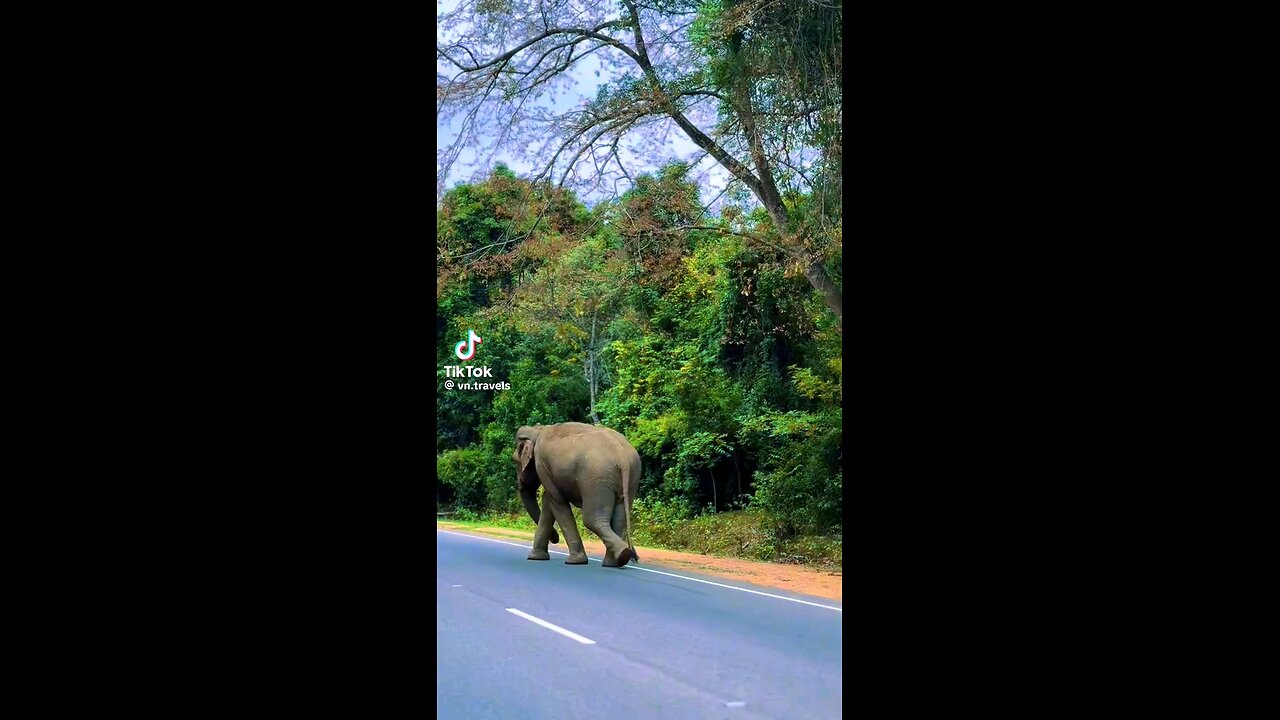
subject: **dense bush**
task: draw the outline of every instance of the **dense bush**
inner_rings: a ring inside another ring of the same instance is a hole
[[[482,445],[471,449],[447,451],[437,457],[437,475],[439,482],[451,489],[452,507],[477,511],[493,511],[511,512],[521,508],[516,485],[514,464],[510,458],[510,451],[503,453],[494,452]]]
[[[751,420],[745,431],[751,442],[758,443],[763,460],[755,476],[753,506],[767,513],[780,537],[786,539],[802,534],[824,534],[839,531],[841,520],[842,470],[832,473],[831,468],[840,466],[842,448],[841,416],[837,413],[814,415],[794,412]]]
[[[466,449],[449,451],[437,456],[436,474],[439,481],[449,487],[455,507],[470,510],[482,510],[487,508],[487,494],[484,477],[487,472],[484,453],[479,450]]]
[[[842,543],[839,535],[808,535],[785,539],[779,537],[770,516],[757,510],[704,513],[690,518],[678,507],[659,501],[638,501],[633,511],[633,542],[642,546],[757,560],[802,563],[821,566],[840,567],[842,562]],[[522,512],[491,512],[482,516],[461,509],[450,519],[502,527],[508,527],[533,532],[535,524]],[[594,535],[582,525],[581,516],[576,516],[578,531],[582,537],[594,540]]]

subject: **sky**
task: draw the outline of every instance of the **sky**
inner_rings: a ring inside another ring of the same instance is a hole
[[[561,92],[551,106],[560,111],[566,111],[596,96],[599,87],[610,80],[609,70],[590,54],[565,73],[575,82],[567,92]],[[665,135],[665,150],[658,156],[642,156],[620,143],[620,152],[632,174],[655,170],[667,162],[677,159],[691,161],[704,153],[672,123],[666,123],[671,131]],[[705,156],[689,173],[690,178],[699,184],[702,194],[702,202],[707,205],[725,188],[731,178],[730,173],[712,159]],[[471,180],[475,172],[476,148],[470,147],[463,149],[447,182],[448,187]],[[458,135],[462,118],[456,118],[449,124],[437,126],[437,148],[444,148],[451,144]],[[532,174],[536,168],[501,150],[495,157],[495,162],[503,162],[518,175]],[[447,77],[453,77],[457,71],[446,61],[437,59],[437,72]],[[589,207],[607,197],[602,191],[581,198]],[[444,12],[457,6],[457,0],[437,1],[438,12]],[[588,161],[585,166],[578,168],[580,175],[591,165]],[[485,137],[485,143],[492,143],[494,137]],[[484,175],[491,168],[478,168]],[[619,186],[619,193],[627,188]]]

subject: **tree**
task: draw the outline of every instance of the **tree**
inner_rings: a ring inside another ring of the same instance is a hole
[[[618,308],[620,281],[627,271],[617,259],[609,255],[604,236],[598,234],[587,237],[578,245],[551,260],[513,292],[508,314],[520,329],[534,333],[541,329],[552,332],[556,344],[574,361],[580,363],[589,394],[588,415],[595,424],[601,424],[595,407],[601,389],[602,371],[600,352],[610,341],[607,330]]]
[[[769,220],[768,233],[746,233],[748,238],[783,249],[792,268],[801,271],[842,326],[842,290],[829,262],[840,244],[839,176],[841,151],[839,32],[841,6],[821,0],[655,0],[644,5],[635,0],[587,5],[569,0],[464,0],[455,10],[439,15],[438,63],[450,73],[441,85],[438,120],[460,122],[456,143],[441,151],[439,174],[447,177],[463,146],[478,147],[477,156],[491,159],[499,148],[511,149],[540,167],[535,180],[599,190],[633,179],[637,153],[660,158],[673,127],[719,163],[760,202]],[[571,82],[570,72],[590,59],[600,61],[612,76],[594,100],[565,111],[543,102],[552,90]],[[816,209],[787,203],[785,186],[817,191]],[[799,62],[794,67],[776,59],[779,53]]]

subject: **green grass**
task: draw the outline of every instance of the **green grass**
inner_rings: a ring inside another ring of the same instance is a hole
[[[842,542],[841,537],[807,536],[783,540],[777,539],[761,514],[749,511],[724,512],[704,515],[690,519],[675,518],[657,508],[652,511],[638,503],[632,518],[633,542],[640,546],[726,557],[795,564],[824,568],[842,568]],[[525,513],[491,513],[480,515],[464,511],[443,519],[472,527],[486,526],[509,528],[533,532],[537,527]],[[595,534],[583,526],[580,514],[575,512],[579,533],[585,538],[596,538]]]

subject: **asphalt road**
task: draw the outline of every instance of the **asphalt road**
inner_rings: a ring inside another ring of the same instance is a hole
[[[437,713],[442,720],[509,718],[521,720],[586,718],[683,720],[783,718],[813,720],[842,716],[842,603],[646,564],[620,569],[603,568],[595,556],[587,566],[564,566],[564,545],[553,546],[550,562],[527,561],[528,545],[437,530]]]

